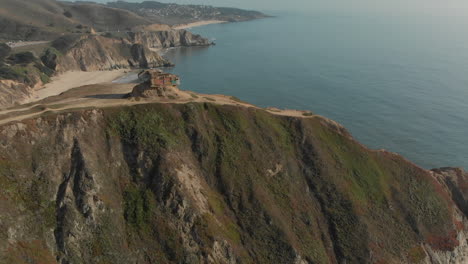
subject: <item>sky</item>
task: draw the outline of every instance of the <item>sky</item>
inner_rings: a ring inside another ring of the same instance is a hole
[[[296,10],[305,11],[330,10],[346,12],[366,12],[389,13],[419,13],[447,15],[468,15],[468,1],[464,0],[159,0],[157,1],[184,4],[204,4],[216,6],[225,6],[261,10],[287,10],[291,11]],[[131,2],[140,2],[143,0],[125,0]],[[102,2],[106,2],[106,0],[96,0]]]

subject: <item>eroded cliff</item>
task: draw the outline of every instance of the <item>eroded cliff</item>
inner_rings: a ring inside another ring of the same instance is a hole
[[[466,173],[455,169],[425,171],[393,153],[368,150],[353,139],[341,125],[321,117],[299,118],[276,116],[259,109],[191,103],[187,104],[150,104],[103,110],[82,110],[71,113],[53,114],[0,127],[0,254],[2,263],[308,263],[466,263]]]
[[[158,49],[162,48],[194,46],[208,46],[214,43],[205,38],[199,35],[190,32],[185,30],[169,30],[167,31],[139,32],[130,32],[129,35],[130,40],[135,43],[140,43],[149,48],[154,48]]]
[[[56,39],[52,44],[52,49],[47,50],[42,58],[47,66],[58,72],[73,71],[85,71],[108,70],[122,68],[149,68],[170,65],[168,61],[164,59],[156,52],[150,50],[146,47],[139,43],[132,42],[124,38],[114,38],[95,35],[71,36],[72,35]]]

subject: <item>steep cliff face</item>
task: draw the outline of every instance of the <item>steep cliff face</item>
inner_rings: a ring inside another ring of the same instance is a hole
[[[185,30],[170,30],[168,31],[139,32],[133,32],[129,33],[130,40],[135,43],[140,43],[149,48],[165,48],[187,46],[208,46],[213,44],[211,41],[198,35]]]
[[[116,109],[90,110],[50,115],[0,127],[0,257],[2,263],[466,263],[466,183],[468,176],[460,170],[442,170],[430,172],[417,167],[397,155],[382,151],[370,151],[352,139],[345,129],[333,122],[320,117],[300,118],[274,116],[261,110],[208,104],[149,104]]]
[[[168,61],[159,56],[157,52],[151,49],[158,49],[171,47],[208,46],[212,44],[209,40],[198,35],[193,34],[185,30],[172,30],[168,31],[155,31],[131,32],[114,35],[110,34],[104,36],[88,34],[86,35],[70,35],[59,38],[52,43],[52,49],[47,50],[42,57],[43,62],[52,69],[61,72],[72,70],[92,71],[95,70],[106,70],[118,68],[150,68],[171,65]]]
[[[150,50],[141,44],[132,42],[125,39],[110,38],[94,35],[86,35],[78,37],[71,36],[60,38],[51,45],[60,53],[53,56],[42,57],[47,61],[47,65],[57,71],[62,72],[74,70],[87,71],[106,70],[122,68],[148,68],[169,65],[170,63],[155,52]]]

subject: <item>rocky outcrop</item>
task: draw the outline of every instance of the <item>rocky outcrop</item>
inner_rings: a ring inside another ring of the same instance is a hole
[[[120,68],[152,68],[164,66],[171,66],[171,63],[159,56],[155,49],[184,46],[204,46],[212,44],[207,39],[184,30],[173,30],[169,31],[147,32],[133,32],[125,33],[123,37],[90,35],[74,36],[65,36],[54,41],[52,45],[54,49],[46,52],[42,58],[46,65],[59,72],[63,72],[71,70],[91,71],[96,70],[106,70]]]
[[[383,151],[371,151],[352,139],[345,129],[321,117],[299,118],[276,116],[259,109],[205,104],[144,104],[123,108],[96,110],[80,110],[71,113],[49,114],[40,118],[0,126],[0,263],[301,263],[466,263],[465,172],[456,169],[423,170],[395,154]]]
[[[145,47],[157,49],[175,47],[202,46],[206,46],[213,45],[213,43],[207,39],[195,34],[185,30],[170,30],[168,31],[163,31],[141,32],[130,32],[129,37],[131,42],[143,44]]]
[[[466,230],[468,223],[467,219],[468,215],[468,173],[464,172],[464,170],[460,168],[448,168],[433,169],[431,172],[434,177],[440,182],[456,206],[455,207],[454,217],[457,225],[457,233],[454,233],[452,239],[458,241],[458,246],[452,251],[438,251],[426,245],[426,249],[428,253],[428,257],[425,259],[425,263],[468,263],[468,233]]]
[[[433,169],[432,172],[438,179],[446,185],[452,197],[460,211],[465,215],[468,215],[468,173],[464,172],[462,168],[454,168],[446,167],[448,168]]]
[[[53,44],[53,47],[60,52],[60,56],[49,55],[43,58],[47,60],[47,64],[53,67],[55,65],[55,71],[62,72],[76,70],[85,71],[108,70],[122,68],[150,68],[171,65],[168,61],[164,59],[155,52],[150,50],[141,44],[130,42],[125,39],[117,39],[94,35],[85,35],[77,39],[64,38],[56,40]]]

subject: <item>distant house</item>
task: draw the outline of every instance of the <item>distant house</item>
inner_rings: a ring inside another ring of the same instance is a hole
[[[180,80],[178,76],[173,74],[165,73],[159,70],[149,70],[143,72],[139,74],[139,78],[144,82],[148,82],[151,83],[151,86],[156,87],[161,86],[159,87],[170,86],[175,86],[180,85]]]
[[[173,74],[165,73],[159,70],[152,69],[150,70],[142,71],[138,76],[142,83],[134,87],[134,88],[130,94],[131,97],[138,98],[154,98],[173,99],[179,97],[179,90],[177,86],[180,84],[180,80],[178,76]]]

